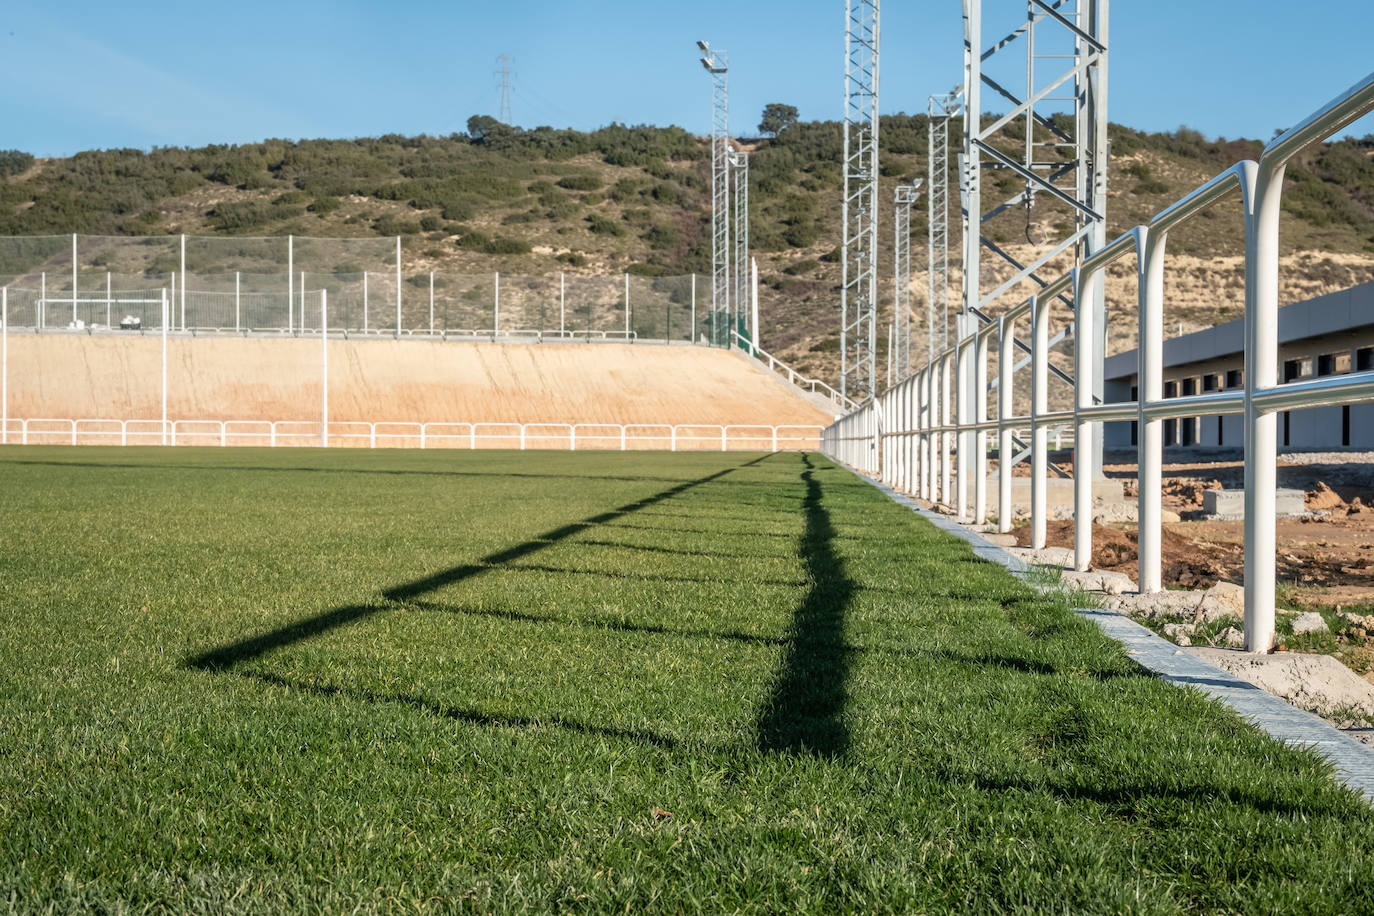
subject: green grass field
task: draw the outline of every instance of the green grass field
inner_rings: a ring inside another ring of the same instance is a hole
[[[12,447],[0,451],[4,520],[0,576],[0,906],[23,911],[744,911],[1369,912],[1374,900],[1374,815],[1312,755],[1282,748],[1218,707],[1146,676],[1097,630],[817,455],[170,450]]]

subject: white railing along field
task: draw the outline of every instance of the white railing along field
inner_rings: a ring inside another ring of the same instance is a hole
[[[912,494],[946,504],[978,524],[987,521],[987,436],[997,434],[999,456],[1013,456],[1013,430],[1031,429],[1031,545],[1044,547],[1047,527],[1047,438],[1052,427],[1073,424],[1075,448],[1090,456],[1104,422],[1135,421],[1139,428],[1137,460],[1139,589],[1144,593],[1161,591],[1161,504],[1163,421],[1199,415],[1242,414],[1245,433],[1245,648],[1258,653],[1271,649],[1275,636],[1275,592],[1277,411],[1374,402],[1374,372],[1364,371],[1279,384],[1278,323],[1279,222],[1285,166],[1293,157],[1374,109],[1373,74],[1267,144],[1258,161],[1239,162],[1085,259],[1083,263],[962,340],[906,380],[825,429],[821,440],[824,453]],[[1219,203],[1239,196],[1245,231],[1244,388],[1164,399],[1162,354],[1165,252],[1169,232]],[[1138,283],[1138,400],[1095,404],[1091,381],[1100,338],[1092,326],[1091,293],[1108,264],[1133,255]],[[1049,411],[1047,394],[1050,366],[1049,304],[1066,293],[1072,297],[1075,345],[1072,409]],[[1074,462],[1074,556],[1077,569],[1088,569],[1092,547],[1091,460]],[[1016,328],[1022,321],[1029,323],[1031,344],[1029,415],[1015,416],[1014,404]],[[1012,460],[998,460],[998,526],[1010,531]],[[987,377],[989,347],[996,342],[1000,377],[990,386]],[[997,418],[988,419],[988,395],[997,391]]]
[[[573,423],[352,421],[289,420],[135,419],[10,418],[0,426],[0,444],[223,446],[293,447],[304,446],[378,448],[477,448],[597,450],[720,450],[781,451],[818,449],[822,427],[805,425],[740,425]]]

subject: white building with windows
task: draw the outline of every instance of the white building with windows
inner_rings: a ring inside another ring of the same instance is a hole
[[[1374,281],[1288,306],[1279,310],[1280,379],[1284,382],[1374,369]],[[1166,398],[1243,387],[1244,321],[1239,319],[1163,342],[1164,394]],[[1279,419],[1279,446],[1292,449],[1374,448],[1374,405],[1352,405],[1280,412]],[[1242,417],[1204,416],[1164,422],[1165,446],[1242,447]],[[1127,351],[1105,359],[1105,393],[1107,402],[1135,401],[1137,394],[1137,350]],[[1137,423],[1106,423],[1105,444],[1108,448],[1125,448],[1137,444]]]

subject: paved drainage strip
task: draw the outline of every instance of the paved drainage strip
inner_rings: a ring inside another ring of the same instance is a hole
[[[1374,803],[1374,749],[1342,733],[1317,716],[1304,711],[1170,643],[1143,626],[1115,612],[1091,608],[1077,608],[1077,614],[1096,623],[1105,634],[1121,643],[1131,658],[1166,681],[1177,686],[1195,688],[1231,708],[1234,712],[1286,745],[1312,749],[1332,764],[1339,780]],[[913,500],[843,464],[838,463],[900,504],[909,508],[940,529],[969,543],[976,556],[1002,566],[1025,581],[1030,570],[1021,560],[949,518],[919,506]]]

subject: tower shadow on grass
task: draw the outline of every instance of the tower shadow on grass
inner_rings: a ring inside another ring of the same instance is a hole
[[[758,464],[771,456],[765,455],[736,466],[668,488],[645,498],[552,530],[513,546],[487,555],[474,563],[456,565],[421,578],[386,589],[379,602],[334,608],[308,618],[209,650],[186,660],[185,667],[207,670],[227,670],[272,651],[323,635],[341,627],[412,602],[445,587],[473,578],[491,570],[511,567],[515,561],[562,542],[573,536],[660,503],[680,494],[715,481],[737,470]]]
[[[802,454],[806,495],[802,505],[806,524],[798,549],[811,581],[810,590],[794,612],[787,650],[770,696],[757,723],[758,746],[765,751],[838,757],[848,749],[849,733],[842,717],[846,696],[850,649],[844,641],[844,616],[858,586],[847,574],[844,562],[835,551],[836,533],[824,504],[822,489],[808,455]]]

